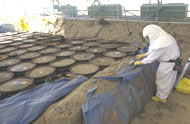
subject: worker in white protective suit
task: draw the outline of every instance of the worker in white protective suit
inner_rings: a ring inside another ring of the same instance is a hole
[[[151,63],[155,61],[159,61],[160,62],[156,75],[156,81],[157,91],[156,96],[154,96],[153,95],[152,100],[158,102],[167,103],[167,98],[175,83],[176,78],[177,74],[177,71],[174,71],[173,69],[175,65],[175,62],[171,62],[170,60],[174,60],[174,61],[180,56],[180,52],[177,44],[175,40],[171,35],[166,32],[160,27],[156,25],[147,25],[143,30],[143,37],[144,37],[146,41],[148,41],[150,45],[147,53],[138,55],[136,56],[138,59],[145,58],[141,60],[143,61],[137,61],[133,64],[135,65],[139,65]]]

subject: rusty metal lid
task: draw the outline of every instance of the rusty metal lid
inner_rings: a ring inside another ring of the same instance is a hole
[[[32,51],[38,51],[46,48],[47,47],[43,46],[37,45],[39,46],[35,46],[28,48],[27,49],[27,50]]]
[[[32,59],[40,56],[42,54],[35,52],[28,52],[30,53],[26,53],[24,54],[19,56],[20,59]]]
[[[4,55],[0,55],[0,61],[4,60],[5,59],[9,57],[5,55]]]
[[[0,49],[0,53],[7,53],[13,51],[17,49],[16,47],[6,47],[8,48]]]
[[[32,60],[32,62],[36,63],[37,64],[43,64],[51,62],[55,60],[56,58],[57,57],[53,56],[48,55],[50,56],[47,55],[45,56],[41,56]]]
[[[112,43],[114,41],[108,40],[101,40],[98,42],[103,43]]]
[[[4,82],[8,81],[13,78],[14,74],[10,72],[0,72],[0,84],[4,83]]]
[[[75,60],[69,58],[67,59],[63,59],[56,61],[55,61],[51,63],[50,62],[50,66],[57,67],[67,67],[75,63]]]
[[[115,63],[115,59],[107,57],[99,57],[94,59],[91,61],[91,62],[99,66],[108,66],[114,63]]]
[[[12,40],[5,40],[7,41],[2,41],[1,40],[0,45],[4,45],[9,44],[13,42]]]
[[[0,45],[0,49],[2,49],[6,47],[6,45]]]
[[[36,41],[38,42],[34,42],[33,44],[38,45],[44,45],[42,44],[46,43],[46,41]]]
[[[27,43],[32,43],[38,41],[35,39],[25,39],[27,40],[23,40],[22,42]]]
[[[30,70],[36,66],[36,64],[28,62],[24,62],[20,63],[10,67],[8,70],[12,72],[22,72]]]
[[[113,58],[121,58],[126,56],[127,54],[123,52],[117,51],[108,51],[110,52],[105,52],[104,55],[105,56]]]
[[[71,47],[68,49],[73,50],[80,51],[88,49],[88,47],[86,46],[73,46],[75,47]]]
[[[55,56],[62,57],[66,57],[74,55],[76,52],[75,51],[71,51],[67,50],[68,51],[61,51],[56,53]]]
[[[92,53],[101,53],[106,52],[106,49],[97,47],[93,48],[90,48],[86,50],[87,52]]]
[[[91,53],[78,53],[72,56],[75,60],[80,61],[86,61],[91,59],[95,57],[95,55]]]
[[[124,52],[133,52],[138,50],[138,48],[132,45],[124,45],[126,46],[122,46],[116,49],[119,51]]]
[[[54,53],[58,51],[60,51],[60,49],[56,48],[47,48],[41,51],[40,52],[40,53],[45,54],[49,54]]]
[[[84,46],[93,47],[100,46],[102,44],[98,42],[86,42],[88,43],[84,43]]]
[[[102,48],[111,49],[119,47],[120,45],[112,43],[108,43],[110,44],[102,44],[100,47]]]
[[[13,79],[7,82],[0,86],[0,92],[14,92],[20,90],[21,90],[28,87],[29,86],[33,84],[33,80],[28,78],[23,78],[25,77],[21,78]]]
[[[55,68],[50,66],[40,66],[42,67],[37,67],[33,69],[29,72],[27,74],[28,77],[36,79],[38,78],[42,78],[50,75],[54,73],[55,72]]]
[[[34,46],[34,44],[26,44],[19,46],[19,48],[28,48]]]
[[[81,40],[75,40],[70,42],[72,43],[70,44],[79,45],[85,43],[87,41]]]
[[[10,44],[10,46],[18,46],[23,44],[23,42],[17,42]]]
[[[10,52],[8,55],[10,56],[14,56],[21,55],[27,52],[27,50],[23,49],[22,50],[18,50]]]
[[[7,59],[0,62],[0,67],[4,67],[14,65],[20,62],[20,60],[18,59],[12,58],[14,59]]]
[[[71,67],[71,72],[75,74],[86,75],[92,74],[98,71],[99,69],[99,67],[97,65],[88,63],[84,63],[82,64],[78,64]]]
[[[57,48],[67,48],[73,46],[72,44],[64,43],[65,44],[61,44],[54,46]]]

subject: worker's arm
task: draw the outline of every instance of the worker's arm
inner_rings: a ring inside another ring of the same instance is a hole
[[[142,60],[142,63],[145,64],[151,63],[159,59],[159,57],[163,55],[165,51],[165,48],[162,48],[158,49],[150,50],[152,51],[148,53],[147,57]]]

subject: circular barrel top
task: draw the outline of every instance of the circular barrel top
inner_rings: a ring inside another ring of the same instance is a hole
[[[84,63],[82,64],[78,64],[71,67],[71,72],[77,74],[83,75],[87,75],[92,74],[98,71],[99,69],[99,67],[97,65],[88,63]]]
[[[17,49],[16,47],[6,47],[8,48],[0,49],[0,53],[7,53],[13,51]]]
[[[67,67],[75,63],[75,60],[69,58],[67,59],[63,59],[55,61],[50,63],[50,66],[57,67]]]
[[[55,48],[47,48],[41,51],[40,52],[40,53],[45,54],[49,54],[54,53],[60,50],[61,49]]]
[[[85,43],[87,41],[81,40],[74,40],[70,42],[72,43],[70,44],[79,45]]]
[[[1,40],[0,45],[4,45],[9,44],[13,42],[12,40],[5,40],[7,41],[2,41]]]
[[[90,62],[99,66],[108,66],[114,63],[115,63],[115,59],[107,57],[99,57],[94,59]]]
[[[21,63],[20,63],[10,67],[9,70],[9,71],[14,72],[21,72],[30,70],[36,66],[36,64],[28,62],[23,62]]]
[[[7,82],[0,86],[0,92],[13,92],[21,90],[31,85],[32,85],[33,81],[32,79],[24,78],[15,78],[17,79],[13,79]]]
[[[0,84],[1,84],[13,78],[14,74],[10,72],[0,72]]]
[[[0,62],[0,67],[4,67],[9,66],[16,64],[20,62],[20,60],[18,59],[12,58],[14,59],[7,59]]]
[[[36,58],[31,61],[34,63],[39,64],[43,64],[51,62],[55,60],[57,58],[55,56],[45,55],[46,56],[41,56]]]
[[[93,47],[95,48],[90,48],[86,50],[86,52],[93,53],[101,53],[106,52],[106,49],[97,47]]]
[[[17,42],[10,44],[10,46],[18,46],[23,44],[23,42]]]
[[[88,43],[84,43],[84,46],[93,47],[100,46],[102,44],[98,42],[86,42]]]
[[[35,46],[28,48],[27,49],[27,50],[32,51],[38,51],[46,48],[47,47],[43,46],[37,45],[39,46]]]
[[[67,48],[73,46],[72,44],[64,43],[66,44],[61,44],[54,46],[57,48]]]
[[[4,55],[0,55],[0,61],[4,60],[5,59],[9,57],[5,55]]]
[[[123,52],[133,52],[138,50],[138,48],[132,45],[123,45],[125,46],[118,47],[117,50]]]
[[[27,43],[32,43],[38,41],[35,39],[25,39],[27,40],[23,40],[22,42]]]
[[[78,53],[72,56],[75,60],[80,61],[84,61],[89,60],[95,57],[95,55],[91,53]]]
[[[88,47],[86,46],[72,46],[74,47],[70,47],[69,50],[73,50],[80,51],[88,49]]]
[[[6,45],[0,45],[0,49],[2,49],[6,47]]]
[[[98,47],[109,49],[111,49],[119,47],[119,45],[118,44],[110,43],[108,44],[103,44],[100,46]]]
[[[28,48],[34,46],[34,44],[23,44],[25,45],[20,45],[19,48]]]
[[[24,54],[19,56],[20,59],[32,59],[40,56],[40,53],[34,52],[29,52]]]
[[[28,77],[36,79],[38,78],[42,78],[50,75],[54,73],[55,72],[55,68],[50,66],[40,66],[42,67],[37,67],[33,69],[29,72],[27,74]]]
[[[8,54],[10,56],[14,56],[21,55],[27,52],[27,50],[23,49],[19,50],[13,51]]]
[[[55,53],[55,56],[62,57],[66,57],[74,55],[76,52],[74,51],[66,50],[68,51],[64,50],[66,51],[62,51]]]
[[[127,54],[123,52],[117,51],[108,51],[110,52],[105,52],[104,55],[105,56],[113,58],[121,58],[126,56]]]

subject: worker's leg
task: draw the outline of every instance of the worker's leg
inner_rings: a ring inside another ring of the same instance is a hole
[[[173,70],[174,64],[175,63],[163,62],[159,64],[158,70],[156,76],[156,81],[157,91],[156,96],[158,97],[155,97],[151,98],[155,101],[160,101],[166,103],[166,98],[167,98],[169,94],[171,89],[173,88],[176,78],[177,72]]]

